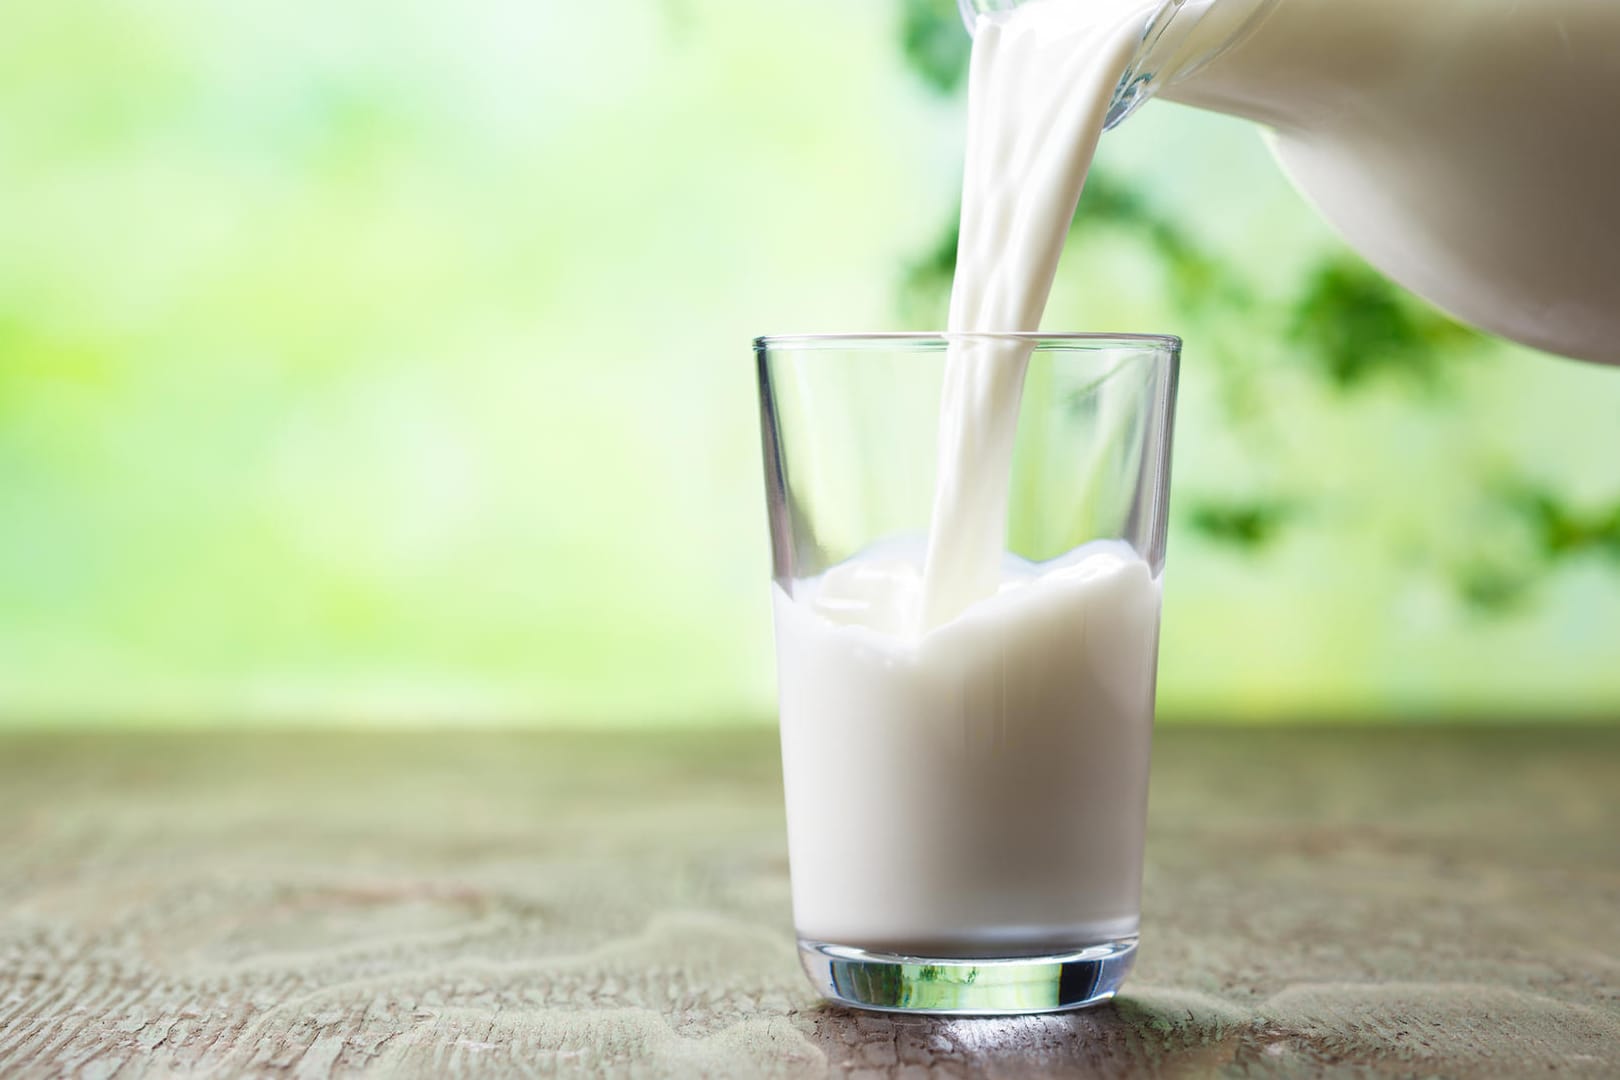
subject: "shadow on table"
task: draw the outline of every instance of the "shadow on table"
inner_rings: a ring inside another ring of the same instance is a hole
[[[990,1070],[998,1075],[1081,1074],[1106,1076],[1144,1070],[1178,1072],[1216,1068],[1235,1059],[1250,1021],[1229,1006],[1123,999],[1087,1010],[1047,1015],[970,1018],[946,1018],[865,1012],[824,1004],[802,1015],[811,1024],[811,1037],[834,1069],[889,1069],[913,1065],[973,1076]]]

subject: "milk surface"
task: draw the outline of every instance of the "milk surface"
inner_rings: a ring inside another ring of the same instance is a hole
[[[1011,461],[1029,345],[983,338],[949,345],[941,410],[937,488],[928,536],[885,543],[818,577],[775,590],[780,710],[796,925],[803,939],[925,956],[1036,956],[1129,937],[1136,933],[1161,589],[1146,561],[1122,542],[1095,543],[1039,568],[1004,554]],[[1134,52],[1153,4],[1134,0],[1042,1],[980,20],[974,41],[960,246],[950,314],[952,332],[1036,331],[1114,88]]]

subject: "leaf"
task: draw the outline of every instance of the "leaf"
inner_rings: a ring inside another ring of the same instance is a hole
[[[1532,596],[1536,580],[1534,575],[1526,572],[1521,568],[1509,568],[1489,562],[1476,562],[1462,568],[1458,574],[1457,586],[1464,603],[1482,615],[1504,616],[1520,612],[1527,606]]]
[[[971,38],[963,24],[957,4],[952,0],[903,0],[902,25],[902,47],[908,65],[932,88],[943,94],[950,94],[960,85],[966,73],[971,46]]]
[[[1502,498],[1508,508],[1528,525],[1543,557],[1552,562],[1589,553],[1602,553],[1620,562],[1620,503],[1609,509],[1588,514],[1570,506],[1550,493],[1521,482],[1508,487]]]
[[[1186,514],[1187,524],[1195,531],[1216,542],[1241,549],[1256,551],[1274,542],[1286,525],[1297,516],[1297,509],[1293,504],[1278,500],[1256,500],[1249,502],[1206,502],[1194,505]]]
[[[904,318],[913,325],[943,325],[955,271],[959,241],[959,209],[941,231],[934,247],[906,268],[901,283],[899,307]]]
[[[1481,336],[1410,297],[1360,259],[1337,253],[1319,264],[1295,305],[1289,336],[1334,384],[1343,390],[1357,387],[1380,375],[1388,374],[1411,380],[1432,389],[1438,389],[1446,363],[1466,346],[1477,343]]]

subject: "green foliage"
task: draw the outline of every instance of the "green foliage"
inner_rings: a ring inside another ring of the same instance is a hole
[[[1447,363],[1479,340],[1475,333],[1407,295],[1359,259],[1346,253],[1335,253],[1316,266],[1294,306],[1288,339],[1301,348],[1302,357],[1341,389],[1353,389],[1380,375],[1391,375],[1435,387],[1441,379]]]
[[[909,66],[928,86],[941,93],[950,93],[961,83],[966,73],[971,41],[963,25],[955,0],[903,0],[901,32],[902,49]]]
[[[1522,566],[1486,560],[1468,562],[1454,571],[1454,579],[1459,596],[1477,614],[1497,618],[1513,615],[1526,609],[1535,583],[1535,577]]]
[[[1259,500],[1246,502],[1224,502],[1197,501],[1184,510],[1184,518],[1190,528],[1212,541],[1243,550],[1258,551],[1276,540],[1283,527],[1297,514],[1293,504],[1280,501]]]
[[[1527,523],[1544,558],[1554,561],[1592,553],[1620,562],[1620,503],[1599,512],[1585,514],[1549,493],[1524,484],[1506,494],[1506,501]]]
[[[916,260],[904,268],[901,284],[899,306],[903,318],[912,326],[944,326],[947,302],[955,270],[959,243],[959,208],[942,229],[935,244]]]
[[[1459,594],[1477,614],[1502,618],[1533,609],[1544,586],[1562,569],[1593,559],[1620,570],[1620,503],[1594,510],[1585,509],[1526,477],[1514,476],[1486,485],[1483,497],[1495,524],[1489,536],[1482,537],[1454,572]]]

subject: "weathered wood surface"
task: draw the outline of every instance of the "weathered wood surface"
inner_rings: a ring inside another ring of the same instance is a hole
[[[1125,999],[1091,1012],[1054,1017],[951,1021],[861,1015],[818,1005],[800,976],[792,948],[775,742],[771,736],[341,735],[11,736],[0,740],[0,1076],[134,1077],[200,1073],[291,1077],[513,1075],[896,1076],[1509,1076],[1620,1076],[1620,731],[1375,731],[1165,730],[1157,741],[1143,957]]]

